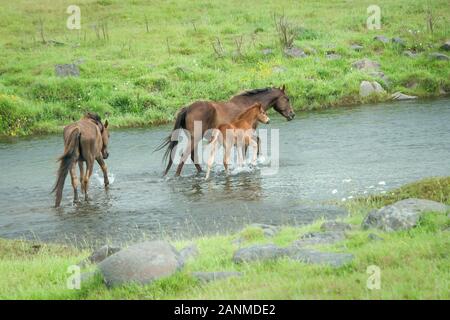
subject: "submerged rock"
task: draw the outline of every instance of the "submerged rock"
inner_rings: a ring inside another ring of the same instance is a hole
[[[430,200],[409,198],[384,207],[378,210],[371,211],[365,218],[362,224],[363,229],[376,228],[386,231],[393,231],[409,229],[417,225],[418,222],[421,215],[426,212],[434,212],[445,213],[449,208],[444,204]]]
[[[106,285],[110,287],[128,283],[147,284],[157,279],[171,275],[181,268],[183,264],[178,253],[172,245],[164,241],[145,241],[131,246],[118,252],[102,261],[99,265],[99,269],[103,275]]]
[[[218,280],[226,279],[232,277],[241,277],[243,274],[241,272],[229,271],[220,271],[218,272],[193,272],[192,275],[195,278],[203,282],[208,282]]]

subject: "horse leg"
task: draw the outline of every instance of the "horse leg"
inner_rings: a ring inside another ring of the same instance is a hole
[[[198,145],[200,141],[202,138],[198,139],[196,139],[193,143],[191,147],[191,159],[194,164],[196,168],[198,173],[202,172],[202,169],[200,164],[196,162],[195,156],[198,155]]]
[[[175,176],[180,176],[181,172],[185,162],[186,161],[188,156],[189,156],[189,153],[186,149],[185,151],[182,155],[180,162],[177,168]],[[191,148],[191,152],[192,154],[192,150]]]
[[[88,201],[88,191],[90,176],[91,178],[93,171],[94,161],[93,159],[85,162],[87,163],[86,168],[87,166],[85,177],[85,201]]]
[[[73,202],[75,203],[79,201],[78,192],[77,188],[79,183],[78,178],[76,174],[76,163],[75,161],[72,165],[71,170],[70,168],[71,181],[74,192],[74,198]]]
[[[261,153],[260,146],[260,140],[259,136],[256,137],[257,151],[257,155],[258,157]]]
[[[216,151],[217,139],[217,135],[215,135],[211,141],[210,143],[211,145],[211,149],[210,154],[207,165],[207,171],[205,179],[206,180],[208,179],[210,174],[211,168],[214,162],[214,159]]]
[[[250,141],[251,145],[252,143],[253,150],[252,165],[256,165],[256,163],[258,155],[258,144],[255,140],[251,138]]]
[[[104,183],[106,189],[109,185],[109,181],[108,177],[107,166],[103,158],[99,157],[98,159],[97,157],[97,161],[99,165],[100,166],[103,173],[104,179]]]
[[[80,178],[81,192],[84,193],[85,187],[85,179],[84,166],[84,162],[82,161],[78,161],[79,168],[80,174]]]

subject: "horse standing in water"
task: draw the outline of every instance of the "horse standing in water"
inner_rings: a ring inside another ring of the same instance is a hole
[[[258,148],[253,129],[258,121],[263,123],[268,124],[270,120],[265,110],[260,103],[256,103],[248,109],[240,114],[233,123],[219,125],[212,135],[211,142],[211,152],[208,161],[207,171],[205,179],[208,179],[212,165],[214,162],[214,157],[216,150],[217,143],[221,141],[224,147],[224,154],[223,163],[226,171],[227,171],[232,147],[236,145],[238,156],[238,161],[239,165],[242,165],[245,155],[245,151],[250,144],[253,148],[253,157],[252,164],[256,162]]]
[[[184,129],[189,132],[191,142],[186,150],[184,151],[176,172],[176,176],[180,175],[185,161],[189,155],[194,163],[198,172],[202,171],[201,167],[197,159],[197,147],[199,142],[207,130],[216,128],[222,124],[230,123],[235,120],[237,116],[257,102],[261,103],[265,111],[272,107],[289,121],[293,119],[295,115],[285,91],[285,85],[280,88],[269,88],[249,90],[232,97],[229,101],[225,102],[197,101],[188,106],[181,109],[178,112],[173,130]],[[168,164],[164,173],[166,176],[173,163],[172,152],[177,145],[179,141],[173,141],[170,135],[156,150],[160,150],[167,146],[164,159],[169,157]],[[200,121],[202,125],[201,130],[201,134],[194,135],[194,121]],[[256,129],[257,123],[253,129]]]
[[[57,175],[57,180],[52,192],[56,192],[56,196],[55,207],[59,207],[61,202],[65,179],[70,170],[72,185],[74,192],[74,202],[78,202],[78,192],[77,188],[79,182],[76,173],[76,164],[78,163],[80,171],[81,191],[85,193],[85,200],[88,200],[88,190],[89,180],[93,172],[93,168],[95,160],[97,161],[103,171],[105,188],[109,185],[107,167],[104,161],[109,156],[108,149],[109,138],[108,121],[103,124],[99,116],[93,113],[88,113],[79,121],[69,125],[64,128],[64,154],[59,158],[60,166]],[[84,170],[84,162],[86,162],[86,173]]]

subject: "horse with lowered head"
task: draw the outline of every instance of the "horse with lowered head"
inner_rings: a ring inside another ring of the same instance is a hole
[[[197,150],[198,144],[207,130],[218,128],[219,125],[233,122],[242,112],[249,108],[257,102],[261,103],[262,107],[266,111],[273,107],[279,113],[289,121],[296,116],[290,104],[289,98],[286,94],[285,86],[278,88],[272,87],[261,89],[248,90],[232,97],[229,101],[223,102],[201,101],[196,101],[187,107],[183,107],[178,111],[173,130],[183,129],[190,133],[190,142],[187,148],[183,153],[176,172],[177,177],[180,175],[185,161],[190,156],[196,167],[198,172],[202,171],[201,167],[198,160]],[[172,153],[178,143],[171,135],[155,150],[160,150],[167,146],[164,159],[168,159],[168,163],[164,173],[165,176],[173,164]],[[199,120],[202,125],[200,134],[194,134],[194,123]],[[253,130],[258,126],[255,122]]]
[[[64,129],[64,154],[59,158],[60,164],[57,175],[57,180],[52,192],[56,192],[55,207],[59,207],[61,202],[64,185],[68,172],[70,172],[72,185],[74,193],[74,202],[78,202],[78,186],[79,182],[76,173],[76,164],[78,163],[80,173],[81,191],[85,193],[85,200],[88,200],[88,190],[89,180],[93,172],[94,161],[97,161],[103,171],[105,188],[109,185],[107,167],[104,161],[109,156],[108,149],[109,138],[110,136],[108,129],[108,121],[102,122],[100,117],[94,113],[87,113],[82,119],[77,122],[67,125]],[[84,162],[86,162],[86,171],[84,171]]]

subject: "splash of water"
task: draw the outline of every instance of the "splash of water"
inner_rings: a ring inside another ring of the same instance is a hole
[[[97,170],[93,175],[93,176],[97,182],[98,185],[103,186],[104,182],[103,173]],[[108,172],[108,176],[109,184],[111,185],[113,184],[115,180],[115,176],[114,173],[110,172]]]

